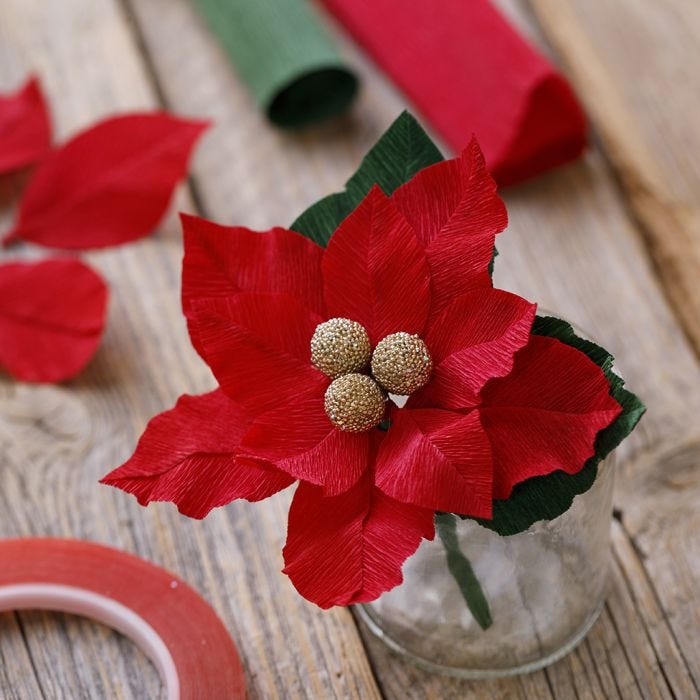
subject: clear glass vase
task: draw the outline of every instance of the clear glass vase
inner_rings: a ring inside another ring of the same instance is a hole
[[[491,624],[483,630],[468,608],[458,585],[448,569],[445,548],[439,537],[425,542],[404,566],[404,582],[372,603],[357,607],[360,615],[372,631],[394,651],[426,669],[467,678],[497,677],[532,671],[554,662],[569,652],[584,638],[603,606],[610,558],[610,531],[614,474],[613,455],[599,464],[598,477],[590,490],[576,497],[571,508],[555,520],[538,522],[522,533],[503,537],[471,520],[456,520],[456,534],[460,549],[469,561],[490,609]]]

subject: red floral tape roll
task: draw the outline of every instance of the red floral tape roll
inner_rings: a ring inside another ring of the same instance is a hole
[[[166,686],[168,700],[180,700],[245,697],[244,673],[237,650],[225,627],[212,608],[188,585],[167,571],[128,553],[85,541],[48,538],[32,538],[0,541],[0,610],[43,609],[79,614],[104,623],[132,639],[156,665]]]

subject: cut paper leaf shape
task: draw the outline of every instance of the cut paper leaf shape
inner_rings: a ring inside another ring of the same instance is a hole
[[[423,168],[443,160],[438,149],[415,119],[408,112],[403,112],[392,124],[363,159],[358,169],[347,182],[344,191],[326,196],[307,209],[292,224],[290,228],[304,235],[324,247],[339,224],[360,202],[374,185],[378,185],[385,194],[391,194]]]
[[[72,378],[80,372],[95,353],[99,345],[106,320],[107,288],[99,275],[82,262],[72,259],[52,259],[39,262],[13,262],[0,265],[0,365],[16,379],[33,382],[57,382]]]
[[[0,95],[0,174],[11,172],[35,163],[44,157],[51,147],[51,128],[49,112],[37,78],[31,78],[17,93],[7,96]]]
[[[287,541],[284,550],[285,570],[299,593],[323,608],[367,602],[376,599],[380,594],[402,582],[401,568],[404,561],[415,552],[423,538],[431,540],[434,536],[433,511],[408,506],[388,497],[372,486],[371,479],[365,478],[348,492],[334,497],[325,497],[320,488],[302,482],[297,489],[290,509]]]
[[[67,249],[90,249],[122,244],[142,237],[152,232],[166,211],[176,184],[185,177],[190,154],[195,143],[207,126],[206,122],[180,119],[164,113],[142,113],[109,118],[84,131],[53,152],[41,163],[22,196],[15,226],[5,237],[5,244],[19,238],[46,246]]]
[[[604,349],[592,342],[577,336],[571,325],[560,319],[552,317],[537,317],[533,325],[532,334],[553,338],[583,353],[602,370],[609,385],[610,393],[622,409],[613,422],[598,433],[595,442],[595,453],[578,472],[571,474],[558,470],[544,476],[533,477],[514,486],[508,498],[504,500],[495,500],[491,519],[478,522],[502,535],[516,534],[529,528],[536,521],[554,519],[566,511],[571,505],[575,496],[588,490],[595,481],[598,464],[630,434],[646,410],[643,404],[635,395],[624,388],[624,381],[613,369],[613,357]]]
[[[487,165],[500,185],[510,184],[526,179],[576,158],[586,146],[586,121],[582,110],[569,84],[504,18],[489,0],[442,0],[438,9],[428,2],[407,3],[402,0],[323,0],[325,5],[404,91],[426,118],[455,150],[461,150],[473,134],[477,137],[486,157]]]
[[[135,495],[142,506],[152,501],[173,501],[184,515],[200,519],[206,516],[213,508],[224,505],[237,498],[258,501],[274,494],[290,485],[294,479],[265,462],[248,460],[240,456],[240,439],[246,427],[246,414],[220,391],[220,389],[200,396],[181,396],[175,407],[153,418],[149,423],[132,457],[124,464],[103,478],[100,482],[120,488]]]

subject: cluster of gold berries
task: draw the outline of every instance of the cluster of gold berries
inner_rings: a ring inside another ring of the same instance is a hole
[[[426,385],[432,370],[432,360],[425,344],[418,336],[403,332],[388,335],[379,342],[373,352],[368,334],[361,324],[346,318],[333,318],[317,326],[311,341],[311,362],[320,370],[333,379],[326,392],[324,403],[326,413],[333,424],[341,430],[352,432],[364,432],[374,427],[383,419],[388,394],[407,395]],[[371,376],[363,372],[371,367]]]

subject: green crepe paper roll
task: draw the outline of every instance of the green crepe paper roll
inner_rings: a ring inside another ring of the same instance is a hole
[[[271,121],[281,127],[299,127],[326,119],[341,113],[349,106],[357,91],[358,82],[356,76],[345,66],[328,35],[305,0],[193,0],[224,47],[241,77],[245,81]]]

